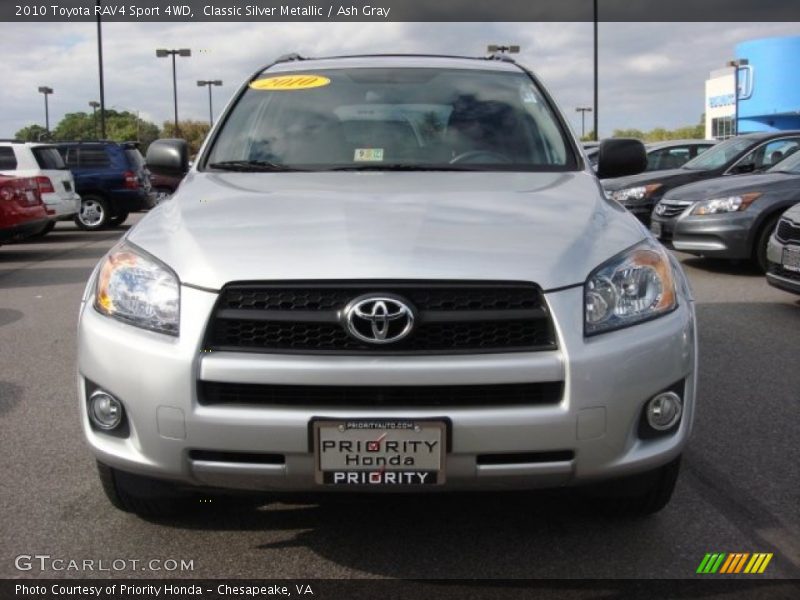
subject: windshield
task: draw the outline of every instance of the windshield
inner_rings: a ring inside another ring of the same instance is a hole
[[[576,160],[560,124],[534,82],[525,73],[429,68],[357,68],[320,70],[275,76],[268,73],[251,83],[228,116],[211,149],[205,163],[207,167],[237,170],[272,170],[291,169],[314,170],[356,169],[560,170],[576,169]]]
[[[797,152],[798,147],[796,147],[792,153],[767,171],[768,172],[778,172],[795,174],[800,175],[800,152]]]
[[[145,162],[144,158],[138,149],[134,148],[128,148],[124,150],[124,151],[131,165],[137,170],[141,169],[145,166]]]
[[[712,147],[693,159],[684,164],[682,168],[694,170],[709,170],[721,167],[727,164],[750,147],[756,144],[758,140],[747,138],[731,138]]]

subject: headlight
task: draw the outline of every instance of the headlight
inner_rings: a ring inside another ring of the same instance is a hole
[[[142,328],[172,335],[178,335],[179,327],[180,286],[177,276],[164,264],[128,243],[121,243],[109,253],[101,266],[96,285],[94,307],[101,313]]]
[[[755,192],[741,195],[710,199],[698,202],[694,206],[691,212],[692,215],[704,215],[735,212],[744,210],[754,201],[763,194]]]
[[[669,257],[663,247],[647,240],[614,257],[596,269],[588,278],[584,287],[585,313],[585,334],[590,335],[625,327],[663,315],[675,309],[677,305],[674,274]]]
[[[626,188],[610,192],[610,198],[623,204],[631,200],[643,200],[649,198],[656,190],[660,188],[662,184],[657,183],[641,186]]]

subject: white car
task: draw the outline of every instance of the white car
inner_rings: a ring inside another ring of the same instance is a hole
[[[0,143],[0,174],[21,177],[29,177],[36,180],[50,220],[47,226],[41,233],[41,236],[52,230],[56,221],[73,219],[80,207],[80,197],[75,191],[75,185],[72,173],[67,169],[63,159],[56,147],[43,143],[30,143],[6,141]]]

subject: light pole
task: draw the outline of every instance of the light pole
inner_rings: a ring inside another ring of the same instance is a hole
[[[100,118],[100,135],[101,139],[106,139],[105,109],[104,74],[103,68],[102,35],[101,15],[99,10],[102,5],[101,0],[96,0],[97,28],[98,67],[99,74]]]
[[[160,58],[171,56],[172,60],[173,83],[174,103],[174,120],[175,134],[177,137],[179,133],[178,114],[177,91],[176,66],[176,56],[189,57],[191,56],[191,49],[156,49],[156,56]]]
[[[222,86],[223,82],[220,80],[197,80],[197,87],[201,87],[208,86],[209,115],[210,127],[213,127],[213,118],[212,95],[212,86]]]
[[[96,111],[99,106],[100,108],[100,103],[96,101],[91,101],[87,104],[93,109],[93,123],[94,135],[96,139],[98,139],[97,126],[97,122]]]
[[[581,121],[582,125],[581,134],[581,138],[585,137],[585,112],[592,112],[593,109],[590,107],[576,107],[576,112],[581,112]]]
[[[48,96],[55,92],[52,88],[45,86],[38,87],[38,91],[44,95],[45,104],[45,108],[46,126],[45,128],[48,135],[50,134],[49,125],[49,115]]]
[[[734,128],[734,135],[739,135],[739,129],[739,71],[741,67],[749,65],[749,59],[738,59],[734,60],[728,61],[727,66],[734,68],[734,97],[735,105]]]

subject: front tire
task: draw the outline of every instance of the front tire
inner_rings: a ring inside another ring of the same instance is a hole
[[[126,212],[122,212],[113,216],[109,220],[109,225],[112,227],[116,227],[121,226],[127,219],[130,213]]]
[[[166,482],[116,470],[98,461],[97,466],[101,484],[107,498],[114,507],[122,511],[134,513],[142,517],[158,518],[174,516],[185,510],[188,505],[188,496],[177,491],[174,486]]]
[[[675,488],[680,468],[681,456],[667,464],[655,470],[624,478],[601,483],[587,488],[584,493],[588,500],[592,509],[598,510],[604,514],[614,516],[645,516],[653,514],[661,510],[669,503]]]
[[[98,196],[89,195],[82,198],[79,211],[75,218],[75,222],[78,227],[87,231],[95,231],[103,229],[109,224],[111,217],[107,201],[103,198]]]
[[[759,231],[753,251],[753,262],[762,272],[766,273],[768,269],[767,248],[770,238],[777,225],[778,217],[776,216],[768,219]]]

